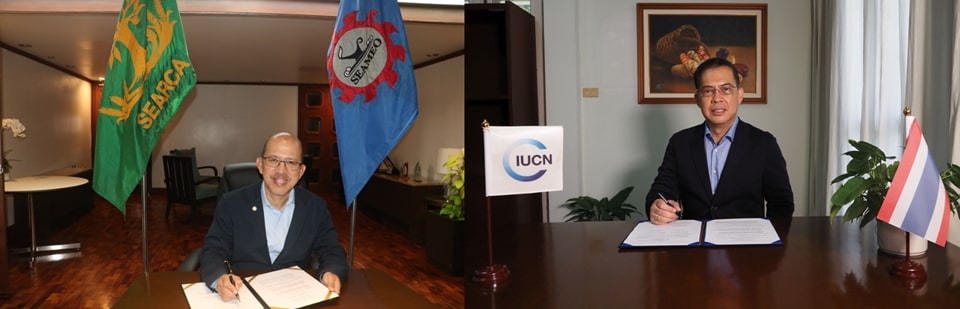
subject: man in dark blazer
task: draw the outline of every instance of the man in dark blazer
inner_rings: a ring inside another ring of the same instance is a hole
[[[794,210],[793,194],[782,153],[773,135],[739,119],[737,110],[742,101],[744,91],[740,84],[740,77],[735,66],[725,59],[713,58],[701,63],[694,75],[697,103],[705,119],[704,123],[675,133],[670,139],[656,177],[646,197],[646,208],[649,219],[655,224],[664,224],[680,219],[690,219],[790,217]]]
[[[307,269],[311,266],[311,254],[317,254],[320,262],[318,272],[322,283],[336,293],[340,292],[341,280],[345,280],[348,272],[344,249],[340,244],[325,201],[307,190],[295,185],[306,170],[301,161],[301,142],[295,137],[285,132],[274,135],[265,143],[261,156],[256,159],[257,168],[263,177],[263,181],[225,194],[218,203],[214,216],[214,220],[205,238],[200,260],[201,277],[207,286],[217,291],[223,301],[229,301],[235,297],[241,285],[240,277],[228,275],[223,261],[229,261],[233,269],[239,271],[267,271],[296,266]]]

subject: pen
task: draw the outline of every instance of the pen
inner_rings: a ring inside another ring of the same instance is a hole
[[[666,203],[669,205],[669,203],[665,197],[660,193],[658,191],[658,196]],[[678,219],[682,219],[682,209],[683,211],[682,207],[679,212],[678,210],[676,213],[678,217]]]
[[[233,278],[233,273],[232,268],[229,262],[230,261],[224,260],[224,266],[228,274],[228,277],[231,284],[232,285],[236,286],[235,282]],[[240,302],[239,295],[239,288],[236,297],[237,301]]]

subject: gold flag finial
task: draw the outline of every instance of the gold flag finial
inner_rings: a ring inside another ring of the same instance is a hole
[[[905,107],[903,110],[903,114],[906,116],[910,116],[912,112],[910,107]]]
[[[482,127],[485,128],[489,127],[490,126],[489,122],[485,119],[484,119],[481,124]]]

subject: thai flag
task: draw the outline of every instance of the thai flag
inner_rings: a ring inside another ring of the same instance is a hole
[[[902,160],[895,174],[890,188],[879,211],[877,218],[905,230],[920,236],[941,246],[945,245],[949,223],[949,199],[932,156],[929,152],[928,146],[914,117],[908,116],[906,120],[907,138]]]

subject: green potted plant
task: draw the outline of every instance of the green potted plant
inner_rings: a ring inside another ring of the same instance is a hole
[[[569,199],[559,207],[568,208],[570,211],[565,217],[567,222],[600,221],[610,221],[617,220],[622,221],[634,214],[640,213],[634,205],[625,202],[627,198],[633,190],[632,186],[623,189],[612,198],[605,197],[599,200],[589,196],[581,196]]]
[[[843,221],[848,222],[859,219],[859,224],[861,228],[875,220],[900,162],[885,154],[881,149],[867,142],[850,140],[850,144],[855,149],[842,154],[850,157],[851,161],[847,165],[847,172],[832,180],[831,184],[843,183],[832,195],[830,215],[833,219],[845,205],[850,204],[843,216]],[[878,242],[883,251],[897,255],[905,255],[905,249],[903,231],[883,222],[877,222]],[[950,208],[955,214],[960,206],[960,196],[957,189],[960,185],[960,166],[949,164],[947,169],[940,173],[950,200]],[[911,234],[911,240],[918,239],[911,242],[911,255],[925,253],[927,243],[924,239]]]
[[[430,262],[448,273],[454,275],[463,275],[463,228],[464,212],[463,205],[465,192],[464,183],[465,176],[463,163],[464,155],[462,148],[458,153],[449,156],[443,165],[447,170],[440,182],[444,185],[445,192],[442,205],[438,211],[428,211],[424,221],[425,227],[424,247]]]

